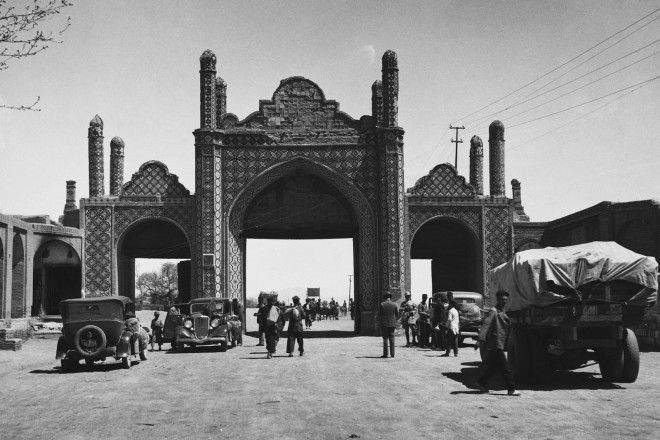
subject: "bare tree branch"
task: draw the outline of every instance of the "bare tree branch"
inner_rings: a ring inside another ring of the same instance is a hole
[[[0,0],[0,72],[8,69],[11,62],[36,55],[49,48],[51,44],[57,44],[62,43],[56,37],[63,34],[71,25],[71,16],[56,21],[65,10],[74,5],[68,0],[22,0],[25,6],[8,5],[7,0]],[[39,111],[35,106],[39,101],[38,97],[33,105],[12,105],[0,104],[0,109],[17,110],[28,110]]]

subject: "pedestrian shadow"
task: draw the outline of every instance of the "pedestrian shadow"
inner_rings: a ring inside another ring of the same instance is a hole
[[[329,338],[352,338],[358,336],[354,331],[350,330],[304,330],[303,335],[304,339]],[[246,332],[246,336],[252,337],[258,340],[259,334],[255,331],[249,331],[251,332]],[[287,338],[287,332],[283,330],[280,334],[280,338]]]
[[[567,390],[604,390],[625,389],[624,387],[604,380],[597,374],[585,372],[567,371],[558,371],[550,374],[544,383],[516,383],[516,389],[521,390],[544,391]],[[477,382],[480,377],[482,370],[476,366],[472,367],[461,368],[461,372],[450,372],[442,373],[443,376],[460,383],[470,390],[478,390]],[[493,390],[507,390],[502,377],[496,374],[489,383],[489,388]],[[471,364],[481,364],[467,362],[462,365]]]
[[[96,373],[101,373],[124,369],[122,363],[118,362],[114,363],[99,364],[89,367],[85,365],[79,365],[70,370],[64,370],[61,366],[57,366],[51,369],[36,369],[29,372],[31,374],[63,374]],[[133,362],[132,366],[135,367],[140,364],[137,362]]]
[[[384,358],[380,356],[357,356],[354,358],[359,359],[388,359],[391,357]]]

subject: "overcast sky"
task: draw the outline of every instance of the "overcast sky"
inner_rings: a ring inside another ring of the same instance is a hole
[[[338,100],[342,110],[355,118],[370,113],[370,84],[380,77],[380,57],[387,48],[398,52],[400,73],[399,123],[405,130],[405,179],[408,187],[438,163],[454,161],[449,123],[465,124],[459,154],[458,171],[468,176],[468,140],[476,133],[487,143],[487,123],[499,117],[506,125],[506,179],[518,178],[522,183],[523,203],[532,220],[551,220],[605,200],[624,201],[659,197],[660,79],[630,93],[600,97],[659,75],[660,19],[660,12],[617,36],[566,67],[470,117],[463,117],[523,86],[660,7],[660,1],[393,1],[186,2],[78,1],[70,11],[72,22],[61,43],[30,59],[14,63],[0,74],[0,103],[27,104],[40,95],[42,112],[0,111],[0,212],[59,216],[64,205],[66,179],[78,181],[78,198],[88,196],[86,127],[97,112],[105,121],[106,189],[110,138],[121,135],[126,144],[125,179],[147,160],[162,160],[190,190],[194,188],[192,131],[199,125],[199,55],[208,47],[218,56],[218,74],[228,82],[228,110],[242,118],[258,108],[258,99],[269,99],[282,78],[300,74],[318,83],[328,99]],[[292,275],[277,276],[294,262],[282,257],[303,251],[304,244],[280,242],[278,250],[251,250],[248,270],[249,282],[279,288],[299,285]],[[340,253],[350,260],[352,247],[334,243],[314,252],[312,278],[319,279],[337,260],[322,260],[320,256]],[[341,268],[326,290],[341,292],[347,289],[346,269]],[[548,91],[621,57],[625,58],[552,91]],[[528,123],[523,123],[591,100],[595,102]],[[267,252],[274,252],[281,267],[274,267]],[[514,105],[544,91],[549,92],[522,105]],[[259,275],[250,274],[251,264],[261,268]]]

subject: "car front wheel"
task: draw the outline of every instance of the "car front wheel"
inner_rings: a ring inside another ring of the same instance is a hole
[[[122,364],[123,368],[128,369],[130,369],[131,365],[130,355],[122,358]]]

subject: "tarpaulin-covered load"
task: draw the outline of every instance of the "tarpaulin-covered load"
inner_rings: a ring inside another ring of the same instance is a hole
[[[507,310],[516,311],[531,306],[544,307],[565,299],[566,296],[547,290],[549,281],[557,286],[574,290],[589,283],[597,282],[606,283],[616,281],[626,281],[640,286],[639,293],[632,299],[636,302],[655,301],[658,287],[658,264],[654,258],[641,255],[627,249],[614,242],[592,242],[584,244],[565,247],[534,249],[518,252],[507,262],[493,269],[488,272],[488,290],[493,299],[497,290],[506,290],[510,295]]]

